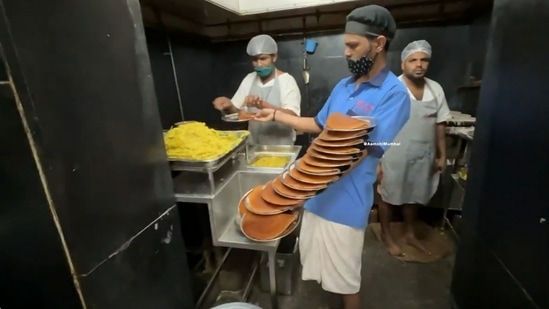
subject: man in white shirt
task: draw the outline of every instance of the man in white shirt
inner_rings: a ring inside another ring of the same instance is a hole
[[[382,239],[391,254],[397,256],[405,254],[394,240],[390,232],[390,226],[393,206],[402,206],[405,230],[405,242],[429,255],[429,250],[417,239],[414,229],[417,222],[417,213],[420,206],[428,203],[438,188],[439,174],[446,166],[445,123],[449,117],[450,113],[443,89],[440,84],[435,81],[425,77],[428,67],[432,52],[430,44],[424,40],[411,42],[401,53],[401,68],[403,73],[399,78],[407,87],[411,101],[410,118],[395,140],[396,144],[390,147],[383,157],[378,171],[379,183],[378,191],[381,197],[379,208],[380,221],[382,232]]]
[[[300,117],[301,96],[299,88],[293,76],[276,68],[277,54],[278,50],[276,41],[269,35],[257,35],[250,40],[247,47],[247,53],[251,57],[254,72],[250,73],[244,78],[232,99],[225,97],[219,97],[214,100],[213,104],[216,109],[229,113],[234,113],[244,110],[254,113],[263,108],[275,109],[280,112]],[[275,122],[267,123],[251,120],[248,127],[251,134],[253,143],[264,145],[290,145],[295,143],[295,130],[289,126]]]

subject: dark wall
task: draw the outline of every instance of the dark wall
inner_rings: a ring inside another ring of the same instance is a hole
[[[0,166],[10,185],[2,183],[1,196],[0,269],[2,288],[0,292],[0,307],[12,309],[30,305],[35,308],[75,308],[75,290],[79,289],[88,308],[193,308],[188,269],[173,194],[173,188],[162,139],[160,120],[138,1],[38,1],[1,0],[0,5],[0,41],[14,86],[17,104],[4,85],[0,117],[2,145]],[[28,123],[29,135],[22,134],[22,122]],[[35,161],[29,156],[29,143],[36,152]],[[44,172],[40,183],[37,178],[38,168]],[[18,118],[16,106],[25,114]],[[68,302],[62,305],[58,303],[62,296]],[[13,169],[22,166],[20,175]]]
[[[5,146],[0,147],[0,176],[2,180],[0,187],[0,245],[2,252],[0,256],[0,308],[22,308],[26,307],[43,308],[78,308],[79,302],[72,280],[70,271],[46,197],[17,107],[14,94],[9,83],[3,60],[1,58],[0,69],[0,143]]]
[[[544,0],[527,0],[521,1],[495,0],[482,86],[480,94],[475,137],[463,213],[462,237],[457,254],[451,291],[458,308],[549,308],[549,222],[549,191],[547,187],[547,177],[549,170],[546,145],[549,140],[546,117],[549,112],[547,98],[549,41],[538,39],[544,36],[549,25],[549,3]]]
[[[476,20],[469,26],[469,44],[467,49],[461,49],[461,53],[465,53],[468,55],[468,59],[470,60],[466,69],[466,77],[473,77],[477,80],[482,79],[484,66],[486,57],[487,43],[489,36],[491,16],[487,15]]]
[[[168,129],[175,122],[185,119],[204,120],[213,118],[212,104],[214,92],[213,73],[213,66],[214,60],[210,49],[211,45],[206,39],[190,35],[182,36],[168,36],[165,32],[148,28],[146,32],[147,41],[155,84],[161,120],[164,129]],[[178,85],[182,105],[178,98],[176,85]]]
[[[214,98],[221,95],[232,97],[245,74],[251,72],[251,65],[245,52],[247,41],[243,41],[208,44],[189,37],[172,35],[176,69],[179,82],[186,119],[205,121],[213,125],[219,125],[220,114],[211,108],[211,103]],[[459,106],[456,96],[457,88],[468,82],[470,76],[481,77],[484,60],[489,16],[475,21],[472,25],[437,28],[415,28],[399,30],[390,48],[389,59],[390,67],[396,75],[400,74],[400,52],[410,41],[421,39],[427,39],[433,47],[433,58],[428,76],[438,81],[444,87],[451,109]],[[295,77],[302,92],[302,114],[308,116],[314,115],[321,108],[335,84],[348,73],[343,53],[343,35],[310,35],[319,43],[316,53],[308,56],[310,68],[310,82],[306,88],[302,76],[302,37],[281,37],[277,39],[279,46],[279,59],[278,66]],[[167,45],[165,37],[158,32],[150,30],[147,34],[156,85],[174,85],[173,75],[167,65],[169,55],[160,56],[159,44]],[[161,90],[157,88],[159,103],[165,129],[171,124],[176,108],[172,97],[167,97],[166,93],[173,93],[173,90]],[[171,115],[162,114],[163,109],[173,111]],[[157,36],[163,36],[165,41],[157,41]]]
[[[152,65],[152,72],[155,86],[157,101],[162,103],[158,105],[162,126],[165,129],[169,128],[175,122],[181,121],[182,117],[182,109],[179,100],[176,86],[176,79],[173,70],[167,37],[163,32],[147,29],[146,36],[150,61]]]
[[[290,73],[297,79],[303,93],[309,92],[309,99],[304,101],[303,115],[314,115],[321,108],[335,84],[342,78],[349,75],[343,53],[343,34],[309,37],[316,39],[319,44],[316,53],[308,56],[311,72],[310,82],[306,89],[301,76],[302,56],[302,39],[278,40],[279,46],[279,60],[278,65],[281,69]],[[466,79],[466,69],[470,61],[468,53],[464,53],[463,43],[468,45],[470,34],[470,26],[457,26],[441,28],[420,28],[399,30],[391,45],[388,57],[388,62],[391,69],[395,74],[400,75],[400,55],[402,50],[409,42],[420,39],[427,39],[433,47],[434,52],[430,69],[428,76],[438,81],[443,86],[447,93],[448,99],[451,103],[454,96],[456,88],[462,85]],[[245,73],[250,72],[250,64],[245,51],[247,42],[223,43],[214,44],[213,50],[215,59],[214,66],[216,72],[231,70],[232,75],[223,74],[216,84],[218,93],[229,96],[233,94]]]

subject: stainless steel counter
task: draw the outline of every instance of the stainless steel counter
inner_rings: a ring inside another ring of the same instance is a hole
[[[461,211],[464,197],[465,193],[465,185],[463,180],[456,174],[452,174],[451,176],[452,180],[452,191],[450,201],[448,207],[449,210],[456,210]]]
[[[257,155],[288,155],[290,159],[289,165],[295,161],[301,149],[301,146],[262,146],[265,148],[260,151],[252,151],[251,155],[247,152],[238,154],[224,164],[211,174],[198,171],[183,171],[178,176],[174,178],[174,188],[176,200],[182,202],[205,203],[209,200],[213,199],[218,195],[222,188],[233,175],[239,171],[244,171],[255,172],[255,174],[279,174],[283,172],[284,168],[262,168],[249,166],[248,163]]]
[[[459,236],[448,217],[448,212],[451,210],[454,215],[461,212],[466,189],[466,180],[461,179],[458,175],[460,169],[463,168],[467,169],[469,165],[469,161],[474,139],[474,127],[448,127],[446,131],[447,136],[451,137],[453,148],[451,152],[453,156],[451,160],[452,164],[448,166],[447,170],[445,171],[444,192],[443,204],[444,212],[441,224],[441,228],[449,227],[458,240]]]
[[[211,193],[207,174],[188,172],[183,172],[174,179],[174,187],[176,202],[202,203],[208,205],[213,243],[217,246],[266,251],[265,248],[274,248],[278,247],[278,241],[263,243],[251,241],[244,236],[235,222],[239,202],[242,196],[256,185],[263,184],[273,179],[281,173],[284,169],[267,169],[259,171],[255,169],[247,167],[245,155],[241,154],[234,160],[225,165],[214,174],[215,190]]]
[[[245,249],[266,252],[268,257],[270,289],[273,309],[279,308],[276,288],[275,259],[280,240],[269,242],[255,242],[250,240],[243,235],[235,221],[238,214],[238,205],[241,198],[245,193],[257,185],[266,183],[282,173],[283,169],[260,169],[247,167],[245,154],[240,154],[213,173],[213,188],[211,184],[212,175],[196,172],[185,171],[174,178],[174,188],[176,201],[180,202],[199,203],[206,204],[208,208],[213,246]],[[291,159],[295,160],[295,156]]]
[[[474,136],[475,127],[471,126],[467,127],[447,127],[446,130],[446,134],[448,135],[452,135],[460,137],[466,140],[471,141],[473,140]]]
[[[200,172],[183,171],[178,176],[174,178],[174,189],[176,201],[183,202],[206,203],[216,197],[230,178],[234,175],[237,170],[246,169],[244,157],[243,155],[238,155],[235,159],[228,162],[216,171],[213,175],[214,186],[212,191],[209,174]]]

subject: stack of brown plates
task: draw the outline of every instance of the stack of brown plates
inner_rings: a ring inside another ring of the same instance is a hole
[[[286,169],[284,173],[273,180],[264,185],[256,186],[242,197],[239,206],[240,229],[247,238],[256,241],[270,241],[279,239],[291,233],[299,225],[300,215],[300,208],[307,199],[311,198],[348,172],[366,156],[364,141],[369,128],[369,123],[363,120],[355,119],[339,113],[333,113],[327,120],[326,127],[317,138],[315,138],[304,156]]]
[[[309,166],[317,168],[317,173],[326,173],[329,168],[333,173],[333,169],[337,169],[339,176],[347,173],[357,164],[366,157],[366,152],[364,142],[367,136],[370,125],[367,121],[352,118],[343,114],[337,113],[333,113],[327,120],[325,128],[314,140],[301,160],[301,169],[306,171]],[[310,167],[307,171],[313,171]]]
[[[351,117],[341,113],[333,113],[327,118],[325,129],[330,132],[356,132],[354,133],[361,131],[370,129],[370,124],[368,121]]]
[[[289,191],[285,195],[281,195],[275,190],[275,186],[279,188],[278,178],[264,185],[260,185],[255,187],[243,196],[239,204],[240,228],[243,234],[248,238],[255,241],[264,242],[280,239],[294,231],[300,220],[299,209],[303,204],[305,198],[301,197],[292,198]]]

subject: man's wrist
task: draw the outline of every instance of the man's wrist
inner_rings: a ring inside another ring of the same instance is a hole
[[[261,106],[264,110],[265,108],[269,109],[273,109],[276,110],[278,109],[277,106],[275,106],[267,102],[262,101]]]

